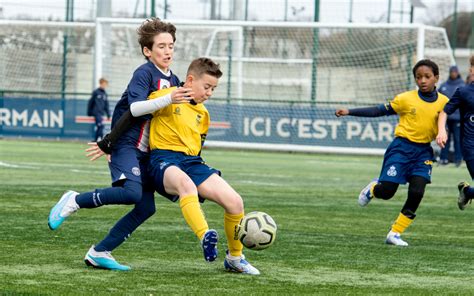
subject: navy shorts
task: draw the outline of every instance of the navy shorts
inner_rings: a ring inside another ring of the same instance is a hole
[[[383,163],[382,169],[380,174],[379,181],[387,181],[405,185],[412,176],[421,176],[431,183],[431,177],[433,158],[433,150],[430,143],[425,144],[415,143],[400,137],[396,137],[386,150]]]
[[[179,168],[190,177],[196,187],[198,186],[215,173],[221,175],[220,171],[208,166],[200,156],[190,156],[183,153],[174,151],[157,149],[152,151],[150,156],[149,171],[150,176],[153,178],[154,188],[158,193],[174,202],[178,200],[180,196],[173,195],[166,193],[164,186],[164,173],[167,168],[171,166],[175,166]],[[200,199],[201,203],[203,200],[201,197]]]
[[[112,185],[115,186],[119,184],[126,179],[138,182],[145,188],[153,190],[152,181],[153,181],[148,174],[149,157],[149,153],[145,153],[134,147],[122,147],[113,150],[111,154],[111,160],[109,163],[109,167],[112,179]]]

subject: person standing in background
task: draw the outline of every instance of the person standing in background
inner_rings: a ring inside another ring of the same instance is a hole
[[[110,118],[110,113],[109,109],[108,96],[106,90],[108,86],[108,81],[104,78],[99,78],[99,87],[93,91],[92,95],[88,103],[87,116],[93,116],[95,120],[95,133],[94,142],[97,142],[98,140],[103,138],[103,133],[104,127],[103,122],[103,114],[107,115],[107,118]]]
[[[448,157],[450,146],[451,139],[453,140],[455,157],[454,155],[454,161],[457,167],[461,164],[462,160],[460,132],[460,115],[459,110],[457,110],[448,116],[447,122],[448,136],[446,144],[442,150],[441,149],[439,164],[444,165],[449,164]],[[460,74],[457,66],[451,66],[449,70],[449,76],[448,80],[441,84],[439,91],[450,99],[451,99],[457,88],[464,86],[465,84]]]

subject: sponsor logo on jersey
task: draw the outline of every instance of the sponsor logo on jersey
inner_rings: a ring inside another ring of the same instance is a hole
[[[433,165],[433,161],[431,160],[427,160],[423,163],[426,165]]]

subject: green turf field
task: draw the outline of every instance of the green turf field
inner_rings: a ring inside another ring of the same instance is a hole
[[[384,245],[384,239],[390,225],[398,214],[406,195],[406,187],[402,187],[392,201],[373,201],[366,209],[357,205],[358,192],[379,172],[382,157],[360,157],[207,150],[202,154],[209,164],[222,170],[225,177],[244,198],[247,211],[260,210],[272,215],[279,227],[275,245],[264,251],[246,251],[247,259],[261,270],[262,276],[254,277],[227,273],[223,270],[222,261],[225,244],[223,228],[223,210],[207,201],[203,206],[210,225],[218,230],[221,237],[219,248],[220,257],[215,264],[204,263],[197,240],[184,222],[178,205],[156,196],[157,213],[134,233],[130,239],[113,253],[120,262],[133,266],[131,272],[111,272],[87,268],[82,260],[89,247],[100,240],[117,220],[129,210],[131,206],[106,206],[96,209],[82,210],[73,216],[57,231],[50,231],[47,226],[47,214],[65,189],[84,191],[109,185],[109,177],[105,159],[91,164],[84,156],[82,143],[38,142],[0,139],[0,294],[96,294],[129,294],[144,295],[185,294],[231,295],[244,294],[427,294],[474,294],[474,206],[461,213],[456,206],[456,182],[469,177],[466,168],[434,167],[433,184],[429,186],[415,222],[403,237],[411,244],[407,249]]]

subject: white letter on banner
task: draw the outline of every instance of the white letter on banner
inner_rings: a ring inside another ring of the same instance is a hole
[[[253,135],[259,137],[264,136],[265,132],[265,130],[257,130],[257,124],[262,124],[264,123],[264,119],[261,117],[257,117],[253,119],[252,119],[250,123],[250,130],[252,134]]]
[[[364,129],[364,130],[361,136],[361,140],[372,139],[370,140],[375,141],[377,140],[374,129],[373,128],[371,124],[372,123],[368,123]]]
[[[20,113],[19,113],[14,109],[12,109],[12,125],[15,126],[19,126],[18,122],[22,122],[22,126],[27,126],[28,122],[28,111],[26,110],[24,110]]]
[[[271,118],[266,118],[265,121],[265,136],[270,137],[271,135],[271,129],[272,127],[271,122]]]
[[[57,126],[60,128],[64,127],[63,126],[63,112],[64,111],[60,110],[59,111],[57,114],[52,111],[49,112],[50,123],[50,127],[55,127],[57,123]]]
[[[348,121],[347,124],[346,138],[347,140],[351,140],[353,136],[357,136],[360,135],[362,129],[361,124],[361,123],[353,121]]]
[[[286,138],[290,137],[290,132],[283,129],[283,125],[289,125],[290,123],[290,119],[288,118],[281,118],[277,123],[276,127],[277,135],[281,137]]]
[[[388,141],[392,141],[393,125],[388,122],[379,122],[378,129],[378,140],[380,141],[384,141],[384,139]]]
[[[3,125],[7,126],[11,126],[10,117],[11,119],[11,114],[9,109],[4,108],[0,108],[0,123],[3,127]]]
[[[249,119],[250,118],[246,117],[244,119],[244,128],[243,132],[244,136],[248,136],[249,134]]]
[[[342,122],[340,121],[332,120],[328,120],[327,123],[327,125],[331,126],[331,138],[333,139],[337,139],[337,128],[342,125]]]
[[[298,137],[301,138],[311,138],[310,128],[311,122],[311,120],[309,119],[299,119],[298,126]]]
[[[31,127],[34,125],[37,125],[39,127],[43,127],[41,119],[37,111],[38,110],[34,110],[29,121],[28,126]]]
[[[313,123],[313,128],[315,131],[316,132],[312,134],[313,138],[320,139],[326,138],[328,134],[328,133],[325,127],[324,126],[326,122],[325,120],[315,120]]]

